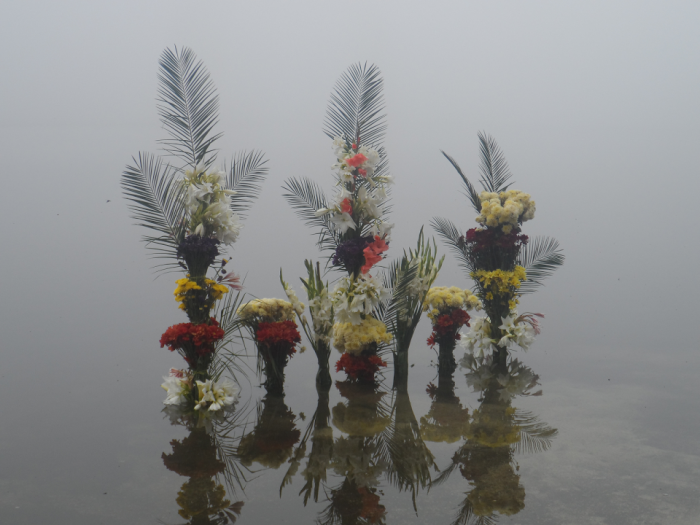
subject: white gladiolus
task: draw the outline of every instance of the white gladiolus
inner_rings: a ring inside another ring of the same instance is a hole
[[[460,345],[470,352],[476,358],[483,358],[488,351],[491,350],[493,342],[490,336],[490,327],[488,318],[474,318],[471,323],[471,330],[467,333],[461,333]]]
[[[235,402],[240,391],[239,387],[229,379],[223,378],[216,382],[212,380],[203,381],[196,381],[199,393],[199,402],[194,406],[195,410],[206,410],[214,412],[231,405]]]

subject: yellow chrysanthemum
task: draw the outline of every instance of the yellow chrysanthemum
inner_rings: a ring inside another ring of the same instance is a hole
[[[457,287],[432,287],[427,293],[423,305],[423,311],[429,311],[428,316],[432,321],[442,313],[444,313],[452,309],[459,308],[463,308],[466,310],[481,309],[481,303],[477,297],[469,290],[463,290]]]
[[[346,352],[353,355],[358,355],[368,346],[374,343],[378,344],[390,342],[393,336],[387,332],[386,325],[380,321],[368,315],[358,326],[351,323],[336,323],[333,328],[334,346],[338,349],[340,353]]]
[[[290,302],[274,298],[265,298],[263,299],[256,299],[240,306],[237,311],[242,320],[246,322],[278,322],[288,320],[294,320],[294,312],[292,304]]]

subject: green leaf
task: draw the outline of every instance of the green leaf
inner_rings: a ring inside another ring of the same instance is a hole
[[[481,214],[481,202],[479,194],[473,185],[468,179],[461,169],[457,162],[448,154],[441,150],[442,155],[443,154],[456,170],[460,176],[466,188],[466,195],[469,199],[477,213],[477,214]]]
[[[563,265],[565,258],[556,239],[549,237],[536,236],[530,239],[527,245],[521,248],[517,263],[525,268],[526,272],[526,280],[522,283],[519,293],[524,294],[531,293],[543,284],[542,281],[553,274],[559,267]]]
[[[471,274],[475,269],[467,254],[467,248],[462,235],[454,224],[447,219],[441,218],[433,218],[431,225],[443,239],[457,257],[460,267],[464,269],[468,279],[471,279]]]
[[[222,134],[210,135],[218,120],[219,102],[215,87],[202,61],[198,61],[192,50],[186,47],[178,50],[176,46],[174,50],[166,49],[161,56],[159,63],[158,113],[162,123],[170,138],[160,141],[166,152],[179,158],[192,168],[201,162],[208,166],[216,159],[212,153],[212,145]]]
[[[481,162],[480,166],[481,176],[480,182],[486,191],[497,193],[507,190],[510,185],[504,184],[512,177],[507,163],[498,145],[493,137],[482,132],[478,132],[478,136],[480,144]]]
[[[317,243],[321,249],[334,250],[340,241],[340,234],[335,228],[328,214],[316,217],[316,210],[328,207],[327,201],[322,189],[314,182],[307,178],[300,179],[292,178],[285,182],[283,189],[287,192],[283,195],[290,204],[300,218],[308,225],[317,229],[318,239]]]
[[[265,165],[267,161],[264,157],[264,153],[257,151],[241,152],[233,160],[229,170],[224,167],[224,171],[228,171],[226,182],[227,189],[236,191],[236,194],[231,196],[231,209],[242,218],[245,218],[247,212],[259,195],[261,190],[261,186],[267,175],[268,169]]]
[[[383,91],[383,80],[377,66],[357,63],[350,66],[337,82],[329,103],[326,116],[324,133],[332,139],[336,137],[343,137],[358,144],[370,144],[376,147],[381,146],[387,126],[386,121],[386,115],[381,112],[384,110]]]
[[[177,248],[186,231],[186,225],[183,194],[183,187],[176,178],[176,170],[151,154],[139,153],[138,158],[133,159],[134,165],[128,165],[122,175],[121,185],[124,196],[130,202],[129,208],[132,212],[132,217],[138,224],[156,232],[161,235],[142,237],[154,254],[154,258],[166,258],[172,261],[159,266],[163,270],[179,268],[175,261]]]

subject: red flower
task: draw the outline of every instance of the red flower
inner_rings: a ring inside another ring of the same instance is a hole
[[[352,202],[349,198],[345,198],[341,203],[341,211],[344,213],[352,214],[353,209],[352,206]]]
[[[298,330],[295,322],[290,320],[278,322],[263,322],[259,323],[255,334],[258,343],[266,345],[270,351],[276,351],[283,352],[290,356],[296,352],[295,345],[301,341],[301,337]]]
[[[360,380],[364,382],[370,382],[374,381],[374,376],[380,367],[386,367],[387,363],[383,361],[380,357],[375,355],[365,356],[364,355],[356,356],[344,352],[336,364],[336,372],[345,371],[350,380]]]
[[[387,250],[388,250],[388,246],[386,242],[378,236],[375,236],[375,240],[370,244],[364,248],[363,252],[365,260],[365,264],[361,269],[362,273],[365,274],[370,270],[373,265],[382,260],[381,254]]]
[[[364,177],[368,176],[367,175],[367,171],[365,169],[359,168],[357,169],[358,173]]]
[[[210,318],[210,324],[205,324],[179,323],[168,328],[165,333],[161,336],[160,343],[161,348],[167,345],[170,351],[182,349],[186,347],[193,348],[199,356],[213,352],[215,342],[223,339],[225,332],[220,328],[218,323],[214,318]]]
[[[440,344],[451,341],[459,340],[461,337],[458,331],[462,326],[469,326],[470,315],[465,310],[457,308],[450,312],[442,314],[433,321],[433,331],[430,337],[428,338],[427,343],[431,348],[436,344]]]
[[[350,166],[356,168],[360,166],[366,161],[367,161],[367,157],[361,153],[357,153],[357,154],[350,158],[346,159],[346,163]]]

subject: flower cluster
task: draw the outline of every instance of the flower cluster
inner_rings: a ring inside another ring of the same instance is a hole
[[[176,301],[180,303],[179,308],[183,310],[187,313],[190,320],[200,320],[202,317],[207,318],[216,301],[220,300],[224,294],[229,292],[228,287],[213,280],[206,278],[201,278],[193,281],[189,276],[176,281],[177,286],[173,293]]]
[[[214,170],[207,172],[205,166],[200,163],[195,169],[186,171],[182,183],[185,188],[185,205],[189,220],[189,228],[191,232],[202,237],[214,236],[224,244],[231,244],[236,241],[241,229],[241,224],[238,217],[231,209],[230,195],[235,194],[232,190],[228,190],[223,187],[225,172]]]
[[[205,324],[179,323],[168,328],[165,333],[161,336],[160,343],[162,349],[165,345],[172,351],[177,350],[194,351],[196,355],[201,356],[213,352],[215,343],[223,338],[225,334],[215,319],[210,317],[210,324]]]
[[[254,325],[260,322],[276,322],[294,319],[294,306],[290,302],[279,299],[271,298],[265,298],[263,299],[256,299],[242,305],[238,308],[237,313],[243,322],[249,325]]]
[[[370,313],[383,301],[390,297],[390,292],[378,280],[369,275],[360,275],[356,280],[349,276],[341,278],[330,296],[336,318],[340,322],[358,324],[362,322],[362,318]]]
[[[448,345],[460,339],[459,329],[463,326],[469,326],[470,315],[467,312],[457,307],[449,313],[442,314],[433,320],[433,330],[426,343],[432,348],[436,345]]]
[[[171,369],[169,375],[163,377],[164,381],[161,386],[166,391],[167,396],[163,403],[166,405],[180,405],[186,403],[187,399],[192,387],[192,374],[187,371]]]
[[[360,381],[365,383],[369,383],[373,382],[376,373],[380,367],[386,367],[388,364],[376,355],[355,355],[347,353],[343,353],[341,357],[336,364],[336,372],[344,371],[350,380],[355,381]]]
[[[521,282],[526,279],[526,273],[524,267],[516,265],[514,271],[507,271],[499,269],[491,271],[481,270],[472,273],[472,277],[478,281],[485,294],[485,300],[500,303],[507,304],[509,310],[512,310],[518,302],[516,292],[520,288]]]
[[[240,391],[237,385],[228,379],[225,378],[218,381],[211,380],[201,381],[196,381],[198,389],[198,399],[194,410],[206,410],[213,412],[220,410],[225,407],[233,404],[236,400]]]
[[[333,335],[334,345],[341,353],[345,352],[358,357],[363,351],[368,350],[372,347],[375,349],[381,344],[390,342],[392,338],[391,334],[387,333],[387,329],[384,323],[370,316],[362,320],[360,324],[344,323],[336,323],[333,329]]]
[[[192,275],[201,276],[206,274],[207,270],[214,262],[216,258],[220,253],[218,247],[220,242],[217,238],[205,237],[198,235],[188,235],[178,244],[177,251],[177,258],[185,261],[187,268]]]
[[[501,347],[508,348],[513,342],[524,350],[527,350],[534,340],[535,336],[540,333],[539,324],[536,317],[544,318],[544,315],[539,313],[531,314],[525,314],[518,316],[517,311],[512,310],[508,316],[502,319],[502,324],[499,328],[505,333],[498,343]]]
[[[372,236],[378,235],[388,241],[392,225],[381,220],[381,208],[387,197],[386,186],[394,182],[390,176],[379,174],[377,169],[381,160],[379,152],[366,146],[358,147],[356,143],[351,144],[342,138],[336,137],[332,145],[337,158],[337,163],[333,165],[337,178],[337,183],[340,189],[335,198],[335,203],[329,207],[316,210],[317,217],[331,213],[330,221],[343,236],[351,230],[357,234],[352,237],[357,237],[364,229],[364,225],[371,225]]]
[[[359,273],[366,274],[374,265],[382,260],[381,254],[388,249],[388,245],[382,237],[375,235],[348,239],[339,243],[333,256],[332,262],[334,266],[341,266],[347,270],[349,274],[356,275]]]
[[[480,194],[481,206],[481,214],[475,219],[479,223],[491,227],[496,227],[501,226],[502,231],[506,234],[510,233],[512,229],[523,222],[534,218],[535,210],[535,202],[530,199],[530,195],[517,190],[508,190],[499,194],[485,191]]]
[[[264,345],[268,350],[283,353],[290,356],[296,352],[295,345],[301,341],[301,336],[294,321],[286,320],[288,321],[270,322],[259,322],[255,335],[258,344]]]
[[[461,308],[468,310],[481,310],[481,303],[475,295],[468,290],[463,290],[457,287],[431,287],[427,293],[423,305],[423,311],[428,312],[428,316],[434,323],[440,314],[449,313],[451,310]]]
[[[483,358],[486,352],[492,349],[493,341],[491,337],[491,321],[486,317],[474,318],[471,324],[471,330],[467,333],[460,333],[461,337],[460,344],[476,358]]]

